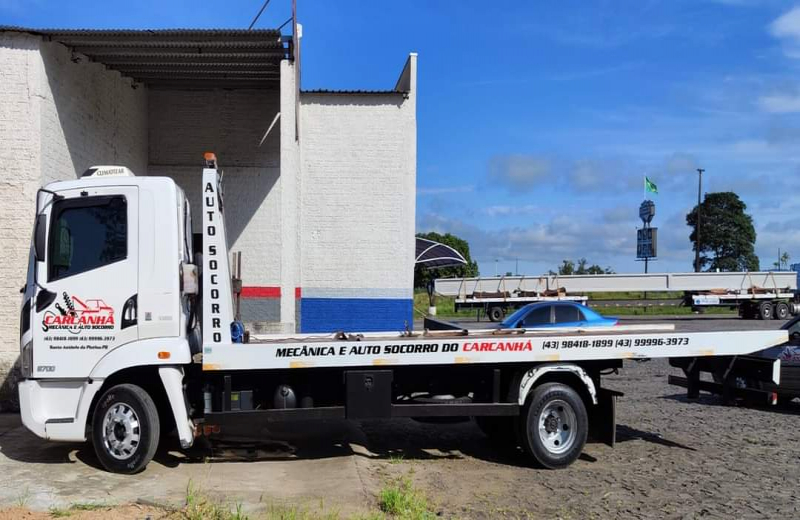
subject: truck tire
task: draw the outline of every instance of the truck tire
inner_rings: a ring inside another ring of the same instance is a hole
[[[142,471],[154,456],[160,437],[160,424],[158,411],[153,400],[147,392],[138,386],[130,384],[122,384],[109,388],[99,400],[93,415],[92,440],[96,454],[103,467],[114,473],[133,474]]]
[[[758,312],[760,319],[765,320],[769,320],[773,318],[773,308],[771,302],[762,302],[758,308]]]
[[[784,320],[788,319],[790,315],[790,310],[788,305],[784,302],[778,302],[775,306],[774,313],[775,319]]]
[[[588,415],[583,401],[578,393],[571,387],[561,383],[545,383],[538,387],[529,395],[523,408],[519,423],[520,428],[519,437],[523,449],[541,465],[549,469],[559,469],[567,467],[580,456],[588,435]]]
[[[488,308],[487,314],[491,322],[498,322],[502,320],[505,314],[501,306],[492,306]]]

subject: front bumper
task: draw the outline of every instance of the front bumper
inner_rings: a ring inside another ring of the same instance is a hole
[[[58,441],[68,441],[81,442],[86,440],[86,421],[93,397],[103,382],[75,381],[28,380],[19,382],[19,394],[22,422],[31,432],[44,439]]]

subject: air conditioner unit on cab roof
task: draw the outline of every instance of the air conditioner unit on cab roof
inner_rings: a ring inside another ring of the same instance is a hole
[[[133,172],[126,167],[122,166],[102,165],[100,166],[93,166],[89,168],[82,174],[82,178],[86,177],[90,178],[97,177],[129,177],[134,176]]]

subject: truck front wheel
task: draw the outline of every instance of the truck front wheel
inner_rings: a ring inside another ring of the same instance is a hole
[[[561,383],[545,383],[534,390],[524,405],[520,422],[520,438],[523,449],[539,463],[548,469],[558,469],[566,467],[576,460],[581,453],[588,435],[588,418],[586,408],[580,396],[573,388]]]
[[[95,451],[102,465],[108,470],[116,473],[133,474],[142,471],[154,456],[160,436],[160,423],[157,409],[150,395],[140,387],[130,384],[121,384],[108,389],[101,397],[95,409],[93,417],[92,438]]]
[[[762,302],[759,306],[759,316],[761,320],[771,320],[773,317],[773,305],[769,302]]]

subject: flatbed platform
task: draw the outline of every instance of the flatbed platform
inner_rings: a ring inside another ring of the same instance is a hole
[[[749,354],[788,341],[787,332],[781,330],[753,331],[677,332],[670,326],[665,330],[663,326],[632,325],[607,328],[473,331],[433,331],[425,333],[380,333],[321,335],[272,335],[256,336],[251,343],[205,346],[203,354],[203,369],[207,371],[291,368],[433,365],[500,363],[535,363],[559,361],[584,361],[615,359],[690,357]]]

